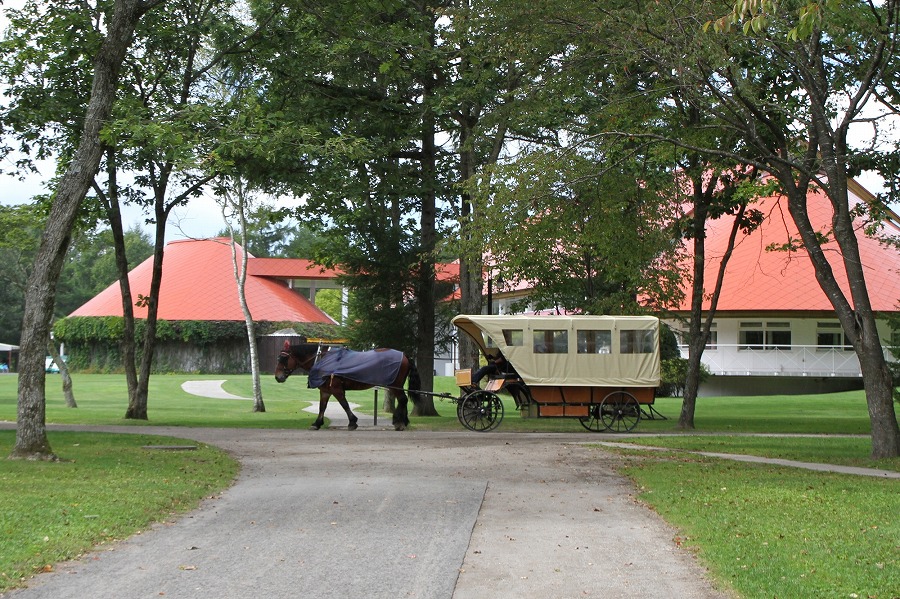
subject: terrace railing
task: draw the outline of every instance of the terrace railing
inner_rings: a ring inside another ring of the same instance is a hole
[[[822,377],[861,377],[858,358],[855,353],[842,347],[820,346],[776,346],[768,347],[739,345],[717,344],[704,349],[702,361],[712,374],[726,376],[799,376]],[[687,346],[680,346],[682,357],[687,357]],[[885,359],[893,360],[892,354],[885,348]]]

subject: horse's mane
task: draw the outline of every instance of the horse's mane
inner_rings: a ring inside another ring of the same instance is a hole
[[[313,343],[302,343],[298,344],[290,345],[290,353],[301,359],[314,354],[319,351],[320,345]],[[328,350],[327,345],[321,348],[323,352]]]

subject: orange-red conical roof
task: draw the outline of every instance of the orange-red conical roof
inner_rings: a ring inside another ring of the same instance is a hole
[[[158,318],[166,320],[210,320],[243,321],[244,317],[240,306],[229,241],[225,238],[172,241],[165,248],[159,303]],[[335,322],[303,296],[288,288],[287,284],[279,280],[248,274],[245,285],[245,293],[252,318],[256,321],[330,323]],[[123,311],[119,285],[117,281],[73,312],[70,316],[121,316]],[[151,256],[129,273],[132,296],[137,304],[140,295],[149,295],[153,261]],[[135,305],[134,312],[136,318],[146,318],[147,308]],[[237,258],[240,265],[243,249],[237,245]],[[250,264],[256,259],[248,256]],[[248,273],[254,272],[248,265]]]

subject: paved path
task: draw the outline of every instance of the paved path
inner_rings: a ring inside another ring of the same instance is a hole
[[[597,442],[615,444],[613,435],[393,431],[370,426],[346,432],[339,407],[331,428],[319,431],[206,429],[166,427],[50,427],[60,429],[168,435],[221,446],[242,462],[242,472],[233,487],[205,502],[197,511],[37,576],[26,589],[6,594],[13,599],[56,599],[161,597],[187,599],[263,597],[313,599],[395,599],[401,597],[447,599],[570,599],[580,597],[667,599],[723,599],[728,595],[714,588],[692,554],[674,543],[675,532],[652,511],[635,501],[633,486],[610,466],[620,458],[596,446]]]
[[[312,431],[201,429],[150,427],[50,427],[71,429],[170,435],[221,446],[241,461],[242,471],[235,485],[190,514],[35,578],[29,589],[8,593],[14,599],[149,598],[286,598],[395,599],[401,597],[445,599],[569,599],[575,597],[721,599],[690,552],[675,545],[675,532],[652,511],[635,502],[633,486],[610,467],[619,458],[599,448],[584,446],[588,434],[448,433],[362,429],[352,432],[336,428]]]

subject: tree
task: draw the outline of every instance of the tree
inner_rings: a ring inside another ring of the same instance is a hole
[[[240,180],[228,182],[222,181],[218,187],[221,200],[222,214],[228,228],[234,275],[240,304],[244,317],[248,340],[254,402],[253,412],[265,412],[260,382],[260,373],[254,321],[246,299],[245,288],[247,273],[248,252],[243,246],[247,238],[247,223],[246,214],[249,204],[248,191]],[[235,237],[236,233],[240,236],[241,248],[239,253]],[[237,220],[238,227],[237,232],[232,220]]]
[[[16,442],[10,457],[46,459],[55,459],[46,436],[44,386],[45,380],[44,359],[54,305],[57,284],[78,206],[87,193],[102,157],[103,148],[100,138],[101,127],[111,114],[121,66],[130,45],[135,26],[143,15],[159,2],[148,0],[116,0],[103,43],[95,58],[93,83],[85,117],[81,139],[56,189],[52,206],[28,282],[23,319],[23,336],[20,351],[18,413]]]
[[[678,246],[673,242],[674,206],[658,185],[671,185],[671,179],[654,178],[651,157],[598,171],[595,160],[579,153],[579,149],[533,150],[503,170],[497,169],[491,177],[491,189],[480,194],[487,203],[480,210],[484,216],[479,226],[492,260],[508,284],[527,283],[531,291],[519,309],[570,311],[592,314],[631,314],[645,311],[647,305],[662,305],[678,294],[680,280],[676,263]],[[500,175],[507,170],[514,174],[508,178]]]
[[[354,299],[374,288],[383,295],[358,304],[365,324],[384,323],[377,330],[395,329],[391,339],[379,338],[375,345],[391,345],[415,355],[425,389],[430,388],[433,367],[435,284],[434,264],[439,210],[445,188],[436,138],[439,132],[435,110],[437,2],[363,3],[353,2],[291,3],[273,24],[267,52],[253,57],[259,64],[257,77],[268,112],[288,127],[310,129],[320,135],[322,147],[266,165],[268,176],[284,180],[306,202],[297,219],[310,224],[325,240],[318,258],[343,268]],[[363,331],[352,327],[350,333],[356,345],[368,344],[373,327]],[[413,414],[435,413],[426,397],[414,407]],[[404,344],[387,343],[408,330]],[[407,319],[408,327],[395,320],[400,313]],[[368,283],[376,277],[381,280],[376,286]]]
[[[682,408],[680,412],[678,426],[683,429],[693,429],[696,403],[700,384],[708,375],[702,362],[702,355],[709,341],[727,266],[740,232],[747,235],[761,223],[762,214],[748,205],[761,193],[757,188],[753,169],[748,173],[736,173],[732,170],[721,172],[712,177],[707,161],[697,165],[688,166],[684,176],[690,179],[686,186],[690,189],[690,212],[685,218],[683,237],[693,241],[691,288],[691,304],[687,343],[689,352],[685,367]],[[706,282],[707,257],[705,240],[708,219],[732,217],[732,227],[724,252],[719,260],[716,276],[710,292]],[[710,302],[704,315],[704,300]]]
[[[816,18],[801,17],[799,29],[792,4],[768,4],[764,15],[753,13],[744,32],[722,28],[722,33],[703,32],[704,24],[719,17],[703,4],[660,4],[607,10],[603,17],[614,28],[627,34],[631,62],[635,51],[659,73],[671,75],[670,82],[695,110],[714,119],[742,141],[739,147],[721,148],[646,129],[616,130],[609,133],[655,139],[730,160],[736,165],[753,166],[775,178],[801,237],[796,246],[807,251],[820,285],[833,306],[847,338],[859,358],[872,429],[872,456],[876,458],[900,456],[900,431],[891,398],[891,379],[878,334],[857,245],[858,208],[850,206],[846,181],[864,167],[893,164],[896,150],[877,145],[881,123],[896,112],[898,91],[894,83],[897,68],[898,14],[900,3],[892,0],[878,4],[855,4],[831,10],[819,4]],[[833,208],[831,227],[817,231],[809,218],[807,203],[810,191],[820,191]],[[861,149],[853,146],[851,133],[857,127],[868,127],[874,142]],[[869,209],[869,218],[877,219],[886,198],[881,198]],[[850,281],[846,291],[836,282],[836,268]],[[841,259],[828,260],[831,248],[837,249]]]
[[[4,309],[0,312],[0,328],[6,337],[3,342],[19,344],[26,286],[40,241],[44,218],[40,213],[39,206],[34,203],[16,206],[0,205],[0,264],[2,268],[4,285],[0,286],[0,300]]]

